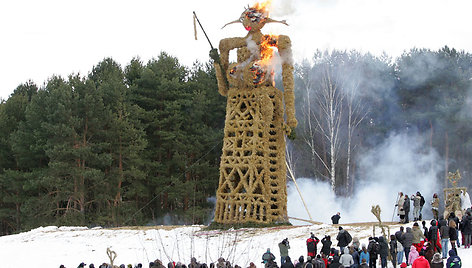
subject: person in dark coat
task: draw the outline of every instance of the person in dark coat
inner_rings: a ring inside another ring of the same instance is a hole
[[[340,212],[337,212],[337,214],[333,215],[331,218],[333,224],[338,224],[339,222],[340,217],[341,219],[340,215]]]
[[[462,230],[462,234],[464,238],[464,248],[470,248],[471,243],[472,231],[472,217],[470,211],[466,212],[461,222]]]
[[[456,253],[457,255],[456,243],[458,236],[456,228],[456,222],[453,220],[449,220],[449,238],[451,246],[451,250],[452,248]]]
[[[382,268],[386,268],[387,266],[387,259],[389,250],[388,245],[383,236],[381,236],[378,238],[379,248],[379,253],[381,260],[381,266]]]
[[[336,238],[338,241],[338,245],[340,248],[340,252],[344,252],[344,247],[346,247],[352,240],[352,238],[348,231],[344,230],[340,225],[339,228],[339,232]]]
[[[329,235],[326,235],[321,241],[322,245],[321,252],[325,254],[327,256],[329,256],[330,250],[332,243]]]
[[[342,267],[341,263],[339,261],[339,256],[335,256],[334,255],[333,260],[328,266],[328,268],[338,268]]]
[[[298,262],[295,266],[295,268],[303,268],[304,264],[305,264],[304,260],[304,256],[303,255],[299,257]]]
[[[317,244],[318,244],[320,240],[312,233],[310,234],[310,238],[308,238],[306,242],[307,248],[307,255],[313,258],[316,256],[317,248]]]
[[[367,249],[369,253],[369,266],[370,268],[374,268],[376,267],[377,257],[378,254],[380,249],[379,247],[380,247],[378,243],[375,238],[370,237],[369,239],[369,243]]]
[[[424,252],[424,257],[429,261],[427,262],[431,263],[434,253],[435,254],[434,250],[434,246],[431,244],[433,243],[427,242],[426,247],[427,248],[423,250]]]
[[[398,251],[397,250],[397,240],[395,235],[391,235],[390,238],[389,246],[390,254],[392,258],[391,262],[392,262],[393,267],[396,268],[397,260]]]
[[[407,226],[406,231],[402,236],[402,245],[404,249],[406,260],[408,260],[408,258],[411,246],[413,242],[413,235],[412,230],[409,226],[408,228]]]
[[[281,268],[295,268],[289,256],[286,256],[285,259],[284,263],[281,266]]]
[[[449,252],[450,257],[447,260],[446,267],[449,268],[458,268],[462,267],[461,264],[461,258],[458,256],[457,255],[455,251],[451,249]]]
[[[429,231],[427,227],[426,226],[426,221],[423,220],[422,223],[422,227],[424,231],[423,232],[424,236],[427,238],[429,234]]]
[[[353,247],[349,247],[351,256],[352,256],[354,263],[355,264],[350,267],[352,268],[357,268],[359,266],[360,262],[360,256],[358,251]]]
[[[438,224],[436,220],[432,220],[431,222],[431,226],[429,230],[428,237],[428,239],[434,247],[434,250],[438,252],[441,252],[441,247],[438,243],[439,233]]]
[[[408,223],[409,221],[410,204],[410,200],[408,196],[409,195],[405,195],[405,200],[403,205],[403,209],[405,213],[404,223]]]

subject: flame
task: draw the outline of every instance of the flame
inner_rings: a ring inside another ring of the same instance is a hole
[[[268,14],[272,4],[272,0],[266,0],[262,2],[256,2],[252,7],[252,8],[257,10],[261,12],[262,13],[266,13]]]
[[[268,35],[263,35],[260,46],[260,59],[253,64],[250,70],[254,73],[253,82],[255,84],[259,84],[265,81],[270,78],[273,86],[275,84],[274,77],[274,68],[272,64],[272,60],[275,52],[277,49],[277,40],[278,36],[270,34]]]
[[[270,65],[271,62],[275,51],[277,50],[277,41],[278,35],[268,34],[270,35],[264,35],[261,42],[260,47],[260,63],[263,67],[264,66]]]

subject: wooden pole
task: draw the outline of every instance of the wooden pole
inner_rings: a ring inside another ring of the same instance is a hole
[[[300,190],[295,179],[295,177],[292,171],[286,160],[286,165],[292,179],[295,185],[301,199],[309,217],[310,221],[313,222],[313,220],[305,202]]]

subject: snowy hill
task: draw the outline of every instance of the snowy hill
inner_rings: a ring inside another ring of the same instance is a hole
[[[214,262],[221,256],[235,264],[246,268],[251,261],[261,268],[261,257],[268,247],[275,254],[277,262],[280,263],[278,244],[284,237],[289,239],[291,248],[288,252],[292,259],[297,259],[301,255],[306,255],[306,247],[305,242],[311,231],[320,239],[327,235],[336,237],[338,226],[327,224],[318,225],[268,228],[258,229],[243,229],[223,231],[215,230],[205,230],[203,226],[170,226],[132,227],[111,229],[78,227],[43,227],[19,234],[0,237],[0,267],[32,267],[58,267],[62,263],[68,268],[76,268],[81,261],[87,264],[94,263],[96,267],[104,262],[109,262],[106,252],[108,246],[118,254],[114,264],[133,264],[142,263],[144,267],[148,267],[148,263],[158,258],[166,264],[171,260],[189,263],[191,256],[195,256],[198,261],[207,263]],[[359,237],[361,242],[367,244],[367,238],[372,235],[372,224],[357,223],[350,225],[341,225],[353,235]],[[459,255],[462,259],[464,267],[472,267],[472,249],[459,248]],[[398,230],[400,225],[394,224],[389,226],[392,234]],[[380,235],[380,229],[376,228],[376,236]]]

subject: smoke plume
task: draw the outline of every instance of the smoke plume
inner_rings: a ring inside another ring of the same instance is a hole
[[[361,222],[377,221],[370,208],[374,205],[380,205],[382,211],[381,215],[382,221],[394,221],[399,220],[395,210],[395,204],[400,191],[409,196],[419,191],[425,197],[426,203],[423,209],[423,217],[430,218],[431,214],[429,203],[433,193],[439,191],[436,177],[441,170],[438,154],[428,146],[427,140],[417,133],[401,133],[393,134],[380,145],[364,154],[359,163],[358,179],[355,183],[356,192],[350,198],[338,197],[333,193],[328,182],[324,182],[311,178],[299,178],[297,182],[314,221],[320,221],[329,224],[331,216],[338,212],[342,213],[340,223]],[[307,213],[293,183],[290,181],[288,189],[288,215],[294,217],[308,219]],[[290,221],[294,224],[307,224],[297,221]],[[410,218],[412,218],[413,205],[411,207]]]

